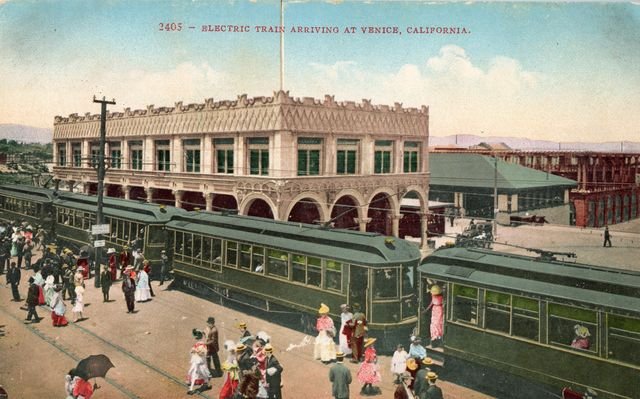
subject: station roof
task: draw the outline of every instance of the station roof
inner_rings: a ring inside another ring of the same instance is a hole
[[[495,158],[479,154],[457,153],[429,153],[429,166],[431,175],[430,184],[436,186],[449,186],[494,189]],[[551,187],[574,187],[578,185],[576,181],[512,163],[506,162],[499,158],[497,162],[498,167],[497,184],[499,190],[506,191],[513,191]]]

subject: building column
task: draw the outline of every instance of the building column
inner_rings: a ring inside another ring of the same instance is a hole
[[[150,137],[144,138],[143,147],[143,171],[153,171],[155,168],[155,156],[154,139]]]
[[[68,180],[70,181],[67,181],[68,186],[68,190],[71,192],[73,192],[75,184],[76,184],[76,181],[72,180]]]
[[[131,187],[126,185],[122,185],[121,188],[123,192],[124,195],[124,199],[129,200],[130,198],[130,191]]]
[[[399,225],[400,221],[404,215],[400,214],[398,215],[392,215],[392,236],[397,237],[399,236]]]
[[[205,135],[201,140],[202,140],[201,144],[203,149],[203,156],[201,157],[202,167],[203,174],[208,175],[214,173],[215,169],[213,165],[214,158],[213,153],[213,138]]]
[[[177,173],[183,172],[184,155],[183,142],[180,137],[173,137],[170,142],[171,155],[170,156],[171,163],[173,167],[170,166],[170,172]]]
[[[129,142],[125,139],[124,138],[121,142],[121,169],[130,169],[129,148]]]
[[[151,187],[148,187],[144,189],[147,196],[146,200],[148,204],[153,202],[153,195],[155,191],[155,189]]]
[[[368,223],[373,219],[369,218],[355,218],[355,220],[359,225],[359,230],[362,232],[366,232],[366,228]]]
[[[427,213],[422,213],[420,216],[420,229],[421,235],[420,248],[424,250],[428,248],[428,233],[427,235],[428,227],[428,220],[429,214]]]
[[[83,183],[83,187],[82,190],[83,194],[88,195],[89,193],[90,183],[86,182],[87,183]]]
[[[215,194],[211,192],[209,192],[205,194],[206,210],[207,211],[211,211],[213,210],[213,206],[212,203],[215,196]]]
[[[177,208],[182,208],[182,200],[184,192],[185,191],[179,190],[175,190],[171,192],[173,193],[175,200],[175,205],[173,205]]]

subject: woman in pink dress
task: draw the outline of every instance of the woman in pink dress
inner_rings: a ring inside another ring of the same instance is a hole
[[[443,297],[441,288],[437,284],[431,285],[430,291],[432,298],[430,305],[427,308],[427,310],[431,309],[432,311],[430,327],[431,346],[436,346],[436,343],[442,339],[443,335]]]
[[[364,345],[365,349],[364,354],[364,362],[360,364],[360,368],[357,373],[357,377],[359,381],[363,386],[360,393],[367,396],[372,395],[376,395],[380,393],[380,389],[372,385],[381,382],[381,377],[377,363],[377,354],[374,346],[373,345],[377,338],[366,338]]]
[[[336,350],[335,343],[333,339],[336,333],[336,330],[332,319],[328,315],[330,310],[328,306],[322,303],[318,312],[320,315],[315,326],[318,331],[318,335],[315,340],[314,353],[314,359],[320,359],[323,363],[328,363],[336,359]]]

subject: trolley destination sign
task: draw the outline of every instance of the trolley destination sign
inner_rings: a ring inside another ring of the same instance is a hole
[[[92,225],[91,227],[91,231],[93,235],[108,234],[110,234],[110,224],[100,224],[96,225]]]

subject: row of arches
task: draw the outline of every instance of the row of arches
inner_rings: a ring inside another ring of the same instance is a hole
[[[420,217],[426,213],[426,194],[419,188],[411,188],[401,196],[389,189],[379,188],[367,197],[355,190],[347,189],[338,193],[332,203],[328,203],[325,196],[314,192],[301,193],[289,200],[277,202],[263,192],[252,192],[238,200],[236,196],[224,194],[210,194],[206,196],[201,192],[191,191],[173,191],[169,189],[156,188],[150,189],[138,186],[126,187],[110,184],[105,187],[105,195],[109,197],[124,198],[180,207],[189,210],[204,209],[216,211],[228,210],[235,211],[239,214],[293,222],[314,224],[325,223],[337,228],[358,230],[396,236],[406,223],[419,223]],[[403,197],[419,198],[420,210],[415,218],[402,217],[407,212],[401,212],[401,201]],[[97,184],[91,183],[85,187],[85,193],[95,195],[97,191]]]

